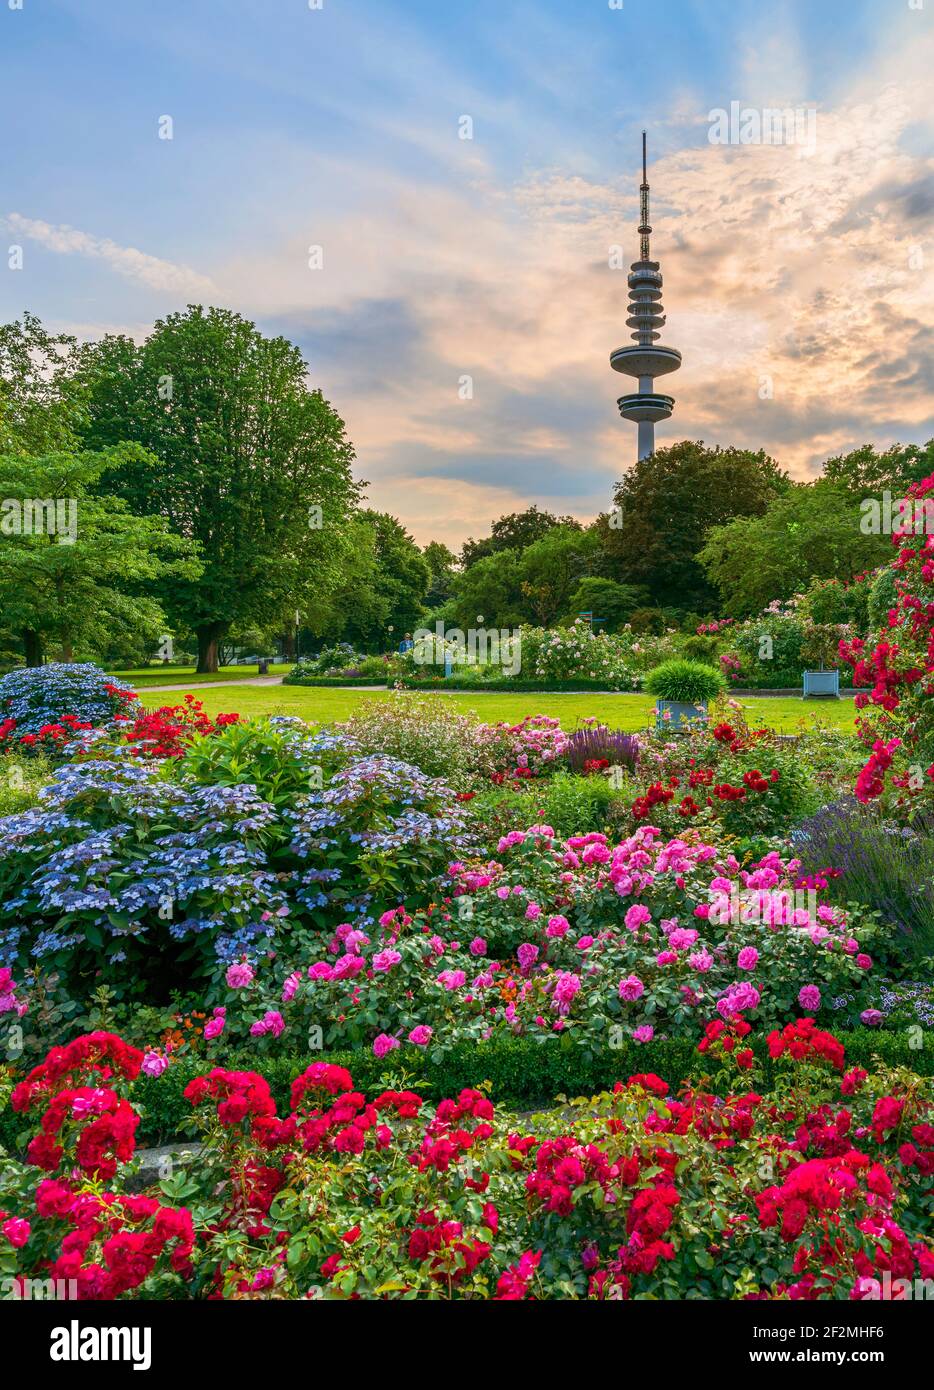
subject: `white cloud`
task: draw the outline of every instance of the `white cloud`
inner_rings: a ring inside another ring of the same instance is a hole
[[[130,247],[123,247],[109,239],[97,237],[66,225],[54,225],[44,221],[26,217],[14,212],[3,218],[4,227],[11,233],[39,243],[55,254],[84,256],[104,262],[120,275],[139,282],[153,290],[182,295],[207,296],[214,292],[214,285],[210,279],[185,266],[181,266]]]

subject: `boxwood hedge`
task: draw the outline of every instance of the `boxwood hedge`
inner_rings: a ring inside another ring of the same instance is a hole
[[[661,1040],[643,1046],[630,1041],[619,1048],[591,1055],[574,1046],[542,1044],[526,1039],[514,1038],[453,1049],[439,1066],[417,1058],[404,1075],[404,1083],[433,1101],[458,1092],[461,1088],[489,1081],[492,1100],[504,1107],[523,1111],[551,1106],[557,1096],[591,1095],[636,1072],[655,1072],[676,1088],[681,1081],[698,1077],[711,1070],[691,1040]],[[181,1057],[159,1078],[140,1077],[133,1087],[133,1101],[144,1117],[136,1138],[139,1145],[154,1145],[192,1137],[191,1107],[182,1094],[190,1079],[219,1064],[231,1069],[260,1071],[267,1078],[281,1113],[287,1113],[290,1082],[313,1060],[325,1060],[350,1069],[357,1087],[370,1095],[391,1081],[403,1080],[403,1070],[364,1051],[260,1057],[235,1053],[216,1059]],[[934,1075],[934,1037],[914,1030],[887,1033],[860,1029],[836,1034],[845,1045],[847,1066],[903,1065],[922,1075]],[[6,1107],[0,1114],[0,1145],[20,1153],[30,1132],[22,1117]],[[770,1085],[774,1069],[763,1037],[752,1044]]]

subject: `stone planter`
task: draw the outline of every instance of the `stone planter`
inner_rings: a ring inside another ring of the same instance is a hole
[[[660,732],[668,731],[687,732],[691,726],[699,721],[707,721],[707,701],[694,704],[658,698],[656,698],[656,729]]]
[[[839,680],[839,670],[823,671],[804,671],[803,676],[803,698],[839,698],[840,693]]]

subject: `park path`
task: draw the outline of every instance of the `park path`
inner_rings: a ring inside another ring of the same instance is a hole
[[[150,685],[139,687],[138,692],[141,696],[150,691],[188,691],[203,688],[222,688],[241,686],[266,686],[282,684],[284,677],[280,675],[229,680],[207,681],[194,681],[180,684]]]

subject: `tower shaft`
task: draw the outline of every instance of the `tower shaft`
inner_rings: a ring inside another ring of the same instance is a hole
[[[619,348],[611,354],[610,361],[614,369],[638,379],[639,391],[618,398],[618,407],[622,417],[638,424],[638,460],[654,453],[654,426],[656,421],[670,418],[674,404],[674,398],[654,392],[654,378],[679,369],[682,355],[677,350],[658,345],[659,330],[666,321],[661,302],[662,278],[658,263],[650,259],[650,237],[651,233],[646,131],[642,132],[642,182],[640,186],[640,259],[632,264],[629,276],[629,315],[626,321],[636,346]]]

